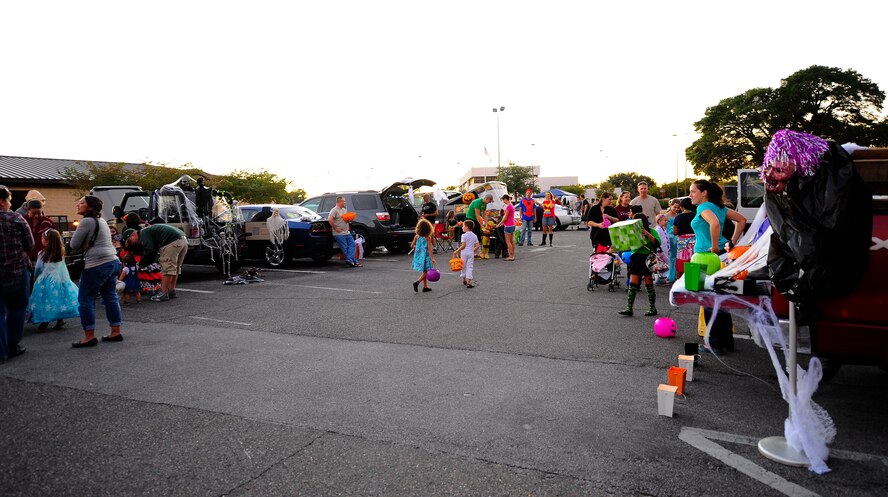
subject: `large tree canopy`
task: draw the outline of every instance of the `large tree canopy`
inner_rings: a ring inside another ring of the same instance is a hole
[[[797,72],[782,80],[779,88],[756,88],[726,99],[707,109],[703,118],[694,125],[700,136],[686,151],[686,157],[693,164],[695,173],[708,176],[717,182],[736,176],[737,168],[759,168],[771,136],[777,131],[784,128],[811,133],[840,143],[853,142],[865,146],[879,146],[888,144],[888,121],[879,117],[886,94],[874,83],[854,71],[815,65]]]
[[[507,191],[511,192],[516,196],[520,197],[526,189],[536,190],[536,183],[533,175],[533,171],[532,167],[520,166],[510,161],[506,167],[497,167],[497,179],[507,185]]]

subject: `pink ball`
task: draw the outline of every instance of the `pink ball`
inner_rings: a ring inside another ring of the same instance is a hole
[[[654,323],[654,330],[657,337],[664,338],[671,338],[676,336],[677,324],[672,318],[657,318]]]
[[[427,280],[430,281],[434,282],[439,280],[440,278],[440,273],[437,269],[433,268],[429,270],[428,269],[426,276]]]

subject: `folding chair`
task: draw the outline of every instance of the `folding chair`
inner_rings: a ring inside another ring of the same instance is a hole
[[[442,251],[454,250],[453,241],[446,228],[446,223],[439,223],[441,222],[435,224],[435,240],[437,248]]]

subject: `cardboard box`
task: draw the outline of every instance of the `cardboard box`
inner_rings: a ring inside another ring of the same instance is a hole
[[[609,226],[608,230],[614,249],[620,252],[629,251],[633,251],[643,246],[645,238],[642,232],[642,227],[641,220],[634,219],[632,220],[620,221]]]

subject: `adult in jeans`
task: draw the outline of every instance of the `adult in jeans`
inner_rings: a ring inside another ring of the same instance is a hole
[[[355,241],[350,232],[350,224],[342,218],[346,211],[346,201],[344,197],[340,196],[336,198],[336,206],[329,212],[328,221],[332,230],[334,238],[338,244],[345,259],[345,264],[349,267],[362,267],[363,265],[355,259],[356,248]]]
[[[511,202],[511,198],[508,194],[504,194],[501,199],[504,203],[503,216],[496,228],[502,228],[503,238],[507,252],[507,257],[503,260],[510,261],[515,261],[514,237],[515,225],[515,209]]]
[[[166,224],[155,224],[139,230],[129,229],[125,230],[123,237],[126,242],[127,247],[136,252],[141,252],[140,266],[146,267],[156,260],[160,263],[162,276],[161,281],[161,291],[152,296],[150,300],[156,302],[166,301],[177,297],[176,288],[178,277],[181,273],[186,253],[188,248],[185,233],[176,227]]]
[[[536,222],[536,202],[532,199],[533,192],[530,188],[525,191],[525,196],[520,200],[519,205],[522,220],[521,233],[518,245],[523,246],[526,240],[528,247],[533,245],[531,240],[533,227]]]
[[[96,316],[96,296],[101,295],[104,304],[106,317],[111,328],[111,334],[102,337],[102,341],[117,342],[124,340],[121,333],[122,317],[115,285],[121,272],[121,264],[111,238],[109,226],[101,217],[103,201],[95,196],[85,196],[75,203],[77,214],[83,216],[70,242],[71,249],[84,252],[84,269],[80,276],[78,299],[81,324],[84,331],[84,337],[81,341],[72,343],[73,348],[91,347],[97,345],[98,341],[95,336]]]
[[[25,348],[20,347],[30,290],[31,266],[27,253],[33,248],[34,243],[30,228],[24,218],[11,210],[11,193],[6,186],[0,185],[0,363],[25,352]]]

